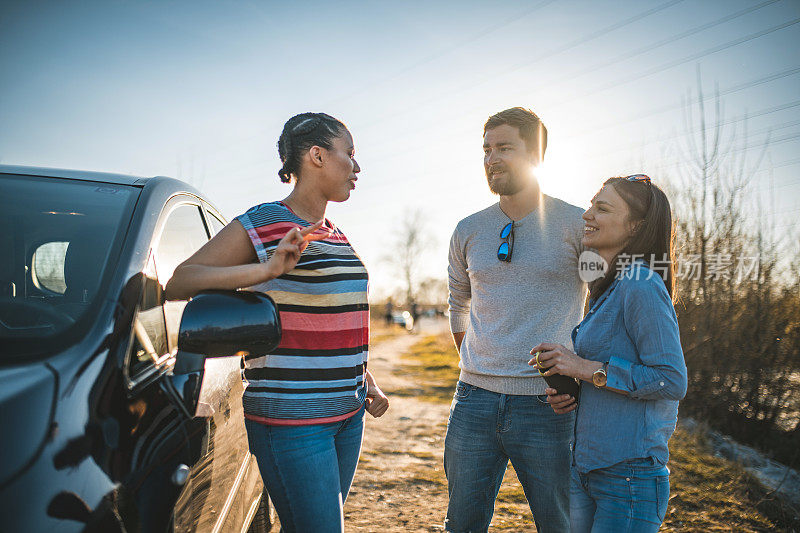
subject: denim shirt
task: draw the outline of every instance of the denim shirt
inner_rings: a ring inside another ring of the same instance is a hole
[[[680,342],[678,325],[674,307],[661,276],[651,270],[645,262],[638,260],[624,270],[596,301],[592,301],[590,311],[572,333],[573,344],[578,355],[589,360],[607,363],[607,387],[627,392],[627,396],[583,381],[575,426],[574,463],[580,473],[614,465],[630,459],[651,458],[657,464],[666,465],[669,457],[668,442],[676,426],[679,399],[685,395],[687,386],[687,371]]]

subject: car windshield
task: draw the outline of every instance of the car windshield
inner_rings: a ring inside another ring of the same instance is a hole
[[[113,265],[109,264],[110,257],[115,257],[125,233],[138,192],[135,187],[97,182],[0,174],[0,271],[0,346],[5,346],[0,352],[2,356],[38,350],[48,345],[61,345],[66,336],[91,325],[92,303],[102,299]]]

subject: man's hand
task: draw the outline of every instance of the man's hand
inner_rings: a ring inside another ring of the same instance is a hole
[[[460,354],[461,347],[465,336],[465,332],[453,332],[452,334],[457,351]]]
[[[575,398],[568,394],[558,395],[557,390],[552,388],[547,388],[545,391],[548,397],[548,402],[556,414],[564,414],[572,411],[576,409],[578,404]]]

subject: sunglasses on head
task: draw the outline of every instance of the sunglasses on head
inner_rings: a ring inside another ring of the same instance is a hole
[[[513,250],[514,236],[513,230],[514,222],[512,221],[505,225],[500,232],[501,243],[497,252],[497,256],[500,261],[506,262],[510,262]]]
[[[653,192],[651,178],[644,174],[634,174],[623,178],[627,181],[632,182],[646,183],[648,187],[650,193],[648,198],[647,205],[648,212],[652,203]]]

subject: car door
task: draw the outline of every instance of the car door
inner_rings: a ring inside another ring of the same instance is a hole
[[[209,372],[210,363],[224,368],[224,372],[218,373],[217,378],[224,386],[213,386],[209,383],[204,383],[200,401],[204,403],[217,404],[214,395],[228,397],[230,414],[225,417],[225,436],[221,431],[217,433],[220,441],[225,440],[229,446],[241,451],[237,455],[237,461],[241,461],[238,472],[228,496],[229,500],[229,510],[225,519],[217,522],[215,531],[238,531],[243,523],[249,523],[258,509],[259,502],[266,510],[266,515],[261,518],[260,527],[252,528],[248,531],[270,531],[274,517],[270,515],[273,510],[267,502],[268,497],[265,492],[255,458],[249,451],[241,397],[244,389],[241,373],[242,360],[238,357],[206,361],[207,376],[213,374]],[[217,233],[225,227],[226,223],[221,214],[212,207],[203,203],[207,224],[213,235]],[[265,500],[261,502],[262,495]],[[220,380],[224,375],[224,381]]]
[[[251,459],[245,432],[242,404],[243,383],[241,376],[240,357],[210,358],[206,362],[197,415],[205,420],[203,446],[199,460],[190,467],[189,478],[175,508],[175,531],[219,531],[240,530],[253,502],[261,490],[257,468]],[[203,245],[222,222],[216,214],[208,213],[201,202],[194,198],[175,198],[167,207],[168,213],[158,243],[155,247],[155,262],[159,283],[164,287],[177,266]],[[171,353],[177,353],[177,336],[185,301],[167,301],[164,306],[168,345]]]

